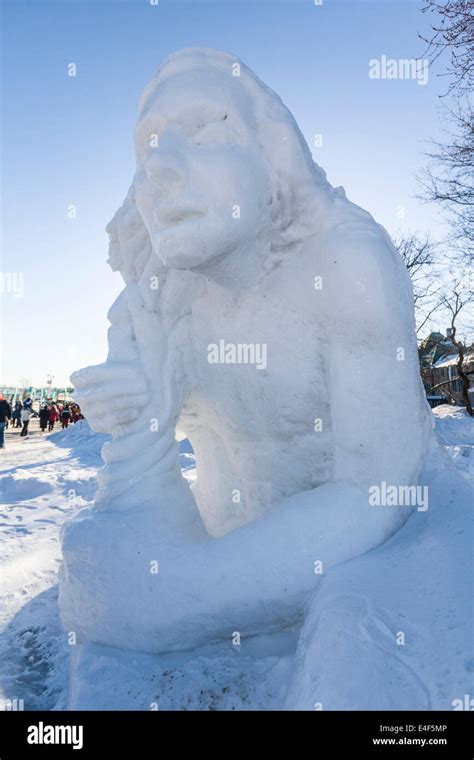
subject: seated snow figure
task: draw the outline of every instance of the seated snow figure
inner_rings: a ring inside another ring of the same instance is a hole
[[[126,200],[109,225],[111,266],[122,273],[126,286],[110,311],[109,354],[106,363],[73,373],[76,397],[93,428],[113,435],[103,450],[104,467],[94,508],[82,511],[64,530],[60,604],[65,629],[75,631],[79,640],[153,653],[191,649],[241,632],[242,636],[279,629],[301,620],[307,603],[331,568],[381,545],[402,526],[413,510],[369,503],[369,488],[385,483],[394,486],[416,485],[432,426],[419,374],[410,281],[402,261],[383,228],[330,184],[314,160],[291,114],[278,97],[234,56],[210,50],[185,50],[168,57],[143,95],[135,134],[137,170]],[[191,490],[179,471],[177,438],[187,435],[196,453],[197,481]]]

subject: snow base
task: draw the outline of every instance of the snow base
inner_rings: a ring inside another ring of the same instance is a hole
[[[92,644],[85,644],[75,647],[71,659],[72,676],[67,707],[72,710],[226,710],[230,711],[282,709],[292,668],[297,639],[297,631],[247,639],[244,644],[235,646],[229,643],[206,647],[193,652],[167,655],[151,655]]]

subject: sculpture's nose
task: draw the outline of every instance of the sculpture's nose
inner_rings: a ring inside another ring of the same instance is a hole
[[[172,154],[165,154],[154,151],[147,160],[145,170],[148,177],[153,184],[157,189],[168,190],[174,185],[180,182],[181,175],[176,161]]]
[[[186,168],[182,152],[176,140],[163,138],[157,148],[150,153],[145,165],[145,170],[149,179],[157,190],[168,193],[185,182],[186,176]]]

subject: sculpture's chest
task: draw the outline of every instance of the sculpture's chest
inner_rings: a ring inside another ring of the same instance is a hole
[[[192,369],[191,387],[195,389],[196,397],[216,408],[226,409],[230,417],[245,417],[249,424],[258,428],[260,424],[277,426],[287,420],[302,426],[313,424],[315,418],[328,404],[326,369],[326,344],[320,333],[316,314],[288,298],[284,301],[273,292],[254,292],[232,297],[226,292],[215,289],[193,306],[190,322],[190,341],[193,347],[194,365]]]

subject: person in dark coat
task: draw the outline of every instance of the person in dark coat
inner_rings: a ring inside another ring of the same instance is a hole
[[[23,407],[22,402],[18,400],[15,404],[14,411],[12,415],[12,419],[15,421],[14,427],[18,428],[21,427],[21,412]]]
[[[44,432],[48,424],[49,420],[50,410],[48,405],[44,404],[41,408],[39,414],[39,419],[41,431]]]
[[[11,419],[11,407],[9,403],[2,397],[0,399],[0,448],[3,449],[4,447],[4,433],[7,422],[7,420]]]
[[[61,424],[63,429],[67,428],[72,416],[67,403],[62,410],[60,414],[60,418]]]

